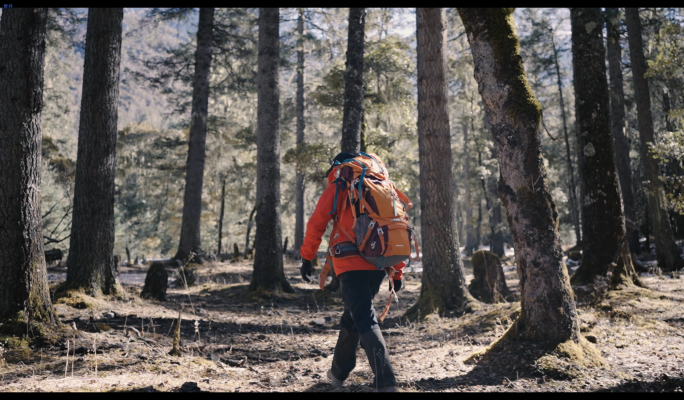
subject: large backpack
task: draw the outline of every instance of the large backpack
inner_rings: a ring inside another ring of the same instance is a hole
[[[415,243],[416,257],[413,261],[419,261],[419,250],[415,232],[410,225],[407,212],[412,206],[411,202],[395,185],[389,178],[385,165],[376,154],[368,154],[361,152],[359,156],[339,162],[336,178],[332,183],[336,184],[336,191],[333,209],[330,213],[336,226],[349,240],[338,243],[330,249],[332,255],[337,258],[360,255],[368,262],[381,270],[393,267],[406,260],[411,260],[411,241]],[[337,221],[337,210],[348,206],[352,208],[356,241]]]

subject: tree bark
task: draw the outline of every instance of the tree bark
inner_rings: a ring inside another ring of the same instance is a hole
[[[200,226],[201,220],[201,204],[205,154],[210,74],[211,70],[214,12],[215,8],[200,8],[197,38],[197,46],[195,54],[195,65],[193,81],[193,92],[189,143],[185,183],[183,213],[179,247],[174,259],[185,260],[189,258],[191,252],[201,256],[203,252],[201,248]]]
[[[681,252],[674,240],[668,214],[665,206],[662,185],[659,179],[659,168],[658,161],[649,153],[649,146],[654,144],[653,122],[651,108],[649,85],[645,76],[646,68],[642,39],[641,24],[638,9],[634,8],[626,8],[625,13],[628,35],[638,121],[640,137],[641,152],[645,173],[648,183],[645,189],[648,201],[648,210],[656,244],[656,253],[658,266],[664,270],[673,270],[684,268],[684,261],[681,256]]]
[[[220,215],[218,223],[218,244],[217,255],[221,255],[222,245],[222,237],[223,225],[225,206],[225,190],[226,180],[224,179],[222,183],[221,202]]]
[[[576,244],[581,243],[582,239],[580,228],[580,218],[576,193],[577,187],[575,181],[574,169],[572,164],[571,151],[567,126],[567,120],[564,103],[563,90],[560,68],[560,64],[558,58],[558,52],[552,37],[554,64],[556,72],[558,92],[559,92],[559,103],[563,125],[563,130],[566,153],[566,162],[570,179],[568,185],[569,198],[571,211],[576,238]]]
[[[84,61],[82,97],[80,117],[70,248],[67,260],[67,286],[85,288],[93,296],[101,295],[104,282],[104,272],[111,262],[115,236],[114,201],[118,108],[123,8],[89,8]]]
[[[363,99],[364,91],[363,85],[365,16],[366,16],[365,8],[349,8],[348,42],[345,78],[345,84],[343,114],[343,121],[341,145],[341,152],[347,152],[356,153],[360,151],[360,135],[362,120]]]
[[[620,22],[617,8],[606,8],[605,13],[607,36],[607,54],[609,70],[610,86],[611,126],[615,149],[615,156],[624,207],[624,213],[627,221],[628,243],[631,253],[640,254],[638,223],[636,216],[635,198],[632,186],[632,176],[629,153],[630,147],[625,132],[625,101],[624,94],[619,26]]]
[[[571,8],[573,70],[579,147],[584,156],[580,165],[584,178],[581,187],[583,253],[582,262],[579,268],[573,275],[571,280],[572,284],[589,284],[612,273],[611,287],[633,284],[637,279],[628,246],[622,246],[626,233],[620,188],[615,162],[611,129],[608,83],[606,77],[605,59],[606,55],[602,39],[603,19],[600,8]],[[617,266],[612,265],[617,254]]]
[[[417,34],[418,110],[418,129],[420,168],[420,185],[423,270],[421,292],[417,303],[407,311],[406,316],[411,319],[419,319],[436,312],[443,316],[447,310],[458,311],[472,310],[477,302],[468,292],[460,254],[453,195],[452,163],[446,70],[446,10],[442,8],[418,8],[416,12]]]
[[[549,193],[545,169],[540,152],[541,107],[528,84],[519,51],[519,46],[511,9],[482,9],[458,8],[464,25],[474,60],[474,73],[492,131],[500,165],[499,196],[507,211],[508,220],[512,233],[521,292],[521,314],[506,334],[506,338],[518,340],[533,340],[544,347],[554,346],[567,341],[580,342],[579,327],[575,302],[566,269],[562,264],[562,253],[558,228],[558,211]]]
[[[41,210],[41,113],[43,102],[43,71],[45,50],[47,8],[15,8],[4,10],[0,23],[0,101],[0,191],[0,274],[0,322],[26,310],[31,320],[52,324],[56,323],[55,313],[50,300],[43,244]]]
[[[300,7],[299,12],[297,31],[299,38],[297,53],[297,82],[296,105],[296,119],[297,123],[296,140],[296,144],[299,146],[303,144],[305,140],[305,92],[305,57],[303,39],[304,41],[304,9]],[[296,193],[295,218],[294,248],[298,255],[303,242],[304,234],[304,211],[305,193],[304,174],[297,170],[295,193]]]
[[[256,201],[258,205],[255,219],[257,227],[254,248],[253,276],[249,288],[249,292],[295,292],[284,276],[281,232],[280,185],[280,142],[279,119],[280,112],[279,93],[279,62],[280,56],[279,33],[279,8],[259,8],[258,71],[257,150],[257,188]]]

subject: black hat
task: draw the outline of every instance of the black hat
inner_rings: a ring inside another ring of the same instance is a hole
[[[336,163],[341,163],[348,159],[350,159],[359,156],[359,153],[341,152],[333,159],[331,163],[331,167],[329,169],[326,173],[327,177],[332,171]]]

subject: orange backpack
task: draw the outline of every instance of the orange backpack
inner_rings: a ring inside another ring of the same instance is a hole
[[[362,153],[358,156],[339,163],[336,178],[332,183],[336,184],[336,191],[333,209],[330,213],[339,230],[349,238],[351,242],[340,242],[330,249],[336,258],[359,255],[380,270],[391,268],[408,259],[411,260],[411,241],[414,240],[417,257],[413,261],[419,261],[419,250],[415,232],[410,225],[407,212],[412,206],[411,202],[395,185],[389,178],[386,167],[377,155]],[[347,202],[341,206],[351,206],[354,219],[355,242],[337,221],[338,197],[343,190],[348,190]]]

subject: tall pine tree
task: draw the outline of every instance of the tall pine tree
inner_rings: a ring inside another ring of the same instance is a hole
[[[55,313],[50,300],[44,256],[41,214],[41,159],[43,88],[43,77],[46,31],[48,12],[46,8],[14,8],[4,10],[0,23],[0,99],[0,195],[0,287],[0,320],[15,317],[19,313],[27,312],[22,322],[37,321],[50,324],[56,323]],[[26,325],[21,325],[21,332],[10,332],[17,334],[26,333]]]
[[[67,286],[72,287],[82,287],[94,296],[100,295],[104,284],[104,271],[111,263],[115,238],[114,219],[114,197],[119,89],[123,8],[90,8],[88,13],[79,132],[70,247],[67,263]]]
[[[459,311],[472,310],[478,303],[468,292],[460,254],[453,193],[451,137],[448,110],[448,98],[446,68],[446,10],[442,8],[418,8],[416,12],[418,92],[418,137],[419,141],[421,217],[423,250],[423,271],[420,297],[415,305],[407,311],[407,318],[419,319],[436,312],[443,315],[448,311]]]
[[[646,193],[648,201],[648,212],[656,243],[656,251],[658,266],[665,270],[674,270],[684,268],[684,261],[681,256],[681,252],[674,240],[667,210],[666,210],[659,170],[658,161],[649,150],[654,143],[653,121],[648,80],[645,76],[646,72],[646,64],[642,39],[642,30],[638,8],[626,8],[625,13],[628,36],[638,120],[641,150],[641,155],[647,181]]]
[[[573,65],[576,109],[579,148],[584,154],[580,159],[581,187],[583,253],[582,262],[579,268],[573,275],[571,281],[576,284],[594,283],[596,278],[612,274],[611,287],[631,285],[637,280],[626,239],[625,222],[619,183],[613,153],[613,138],[611,132],[608,85],[606,77],[605,60],[605,50],[602,37],[603,19],[600,8],[571,8]]]
[[[201,261],[202,250],[201,245],[200,227],[202,206],[202,191],[204,171],[209,92],[209,78],[211,69],[214,14],[214,8],[200,8],[197,38],[197,45],[195,56],[190,134],[188,152],[181,231],[179,246],[175,258],[181,260],[189,260],[191,253],[198,254],[197,261]]]
[[[280,116],[279,65],[280,54],[279,31],[279,8],[259,8],[258,67],[257,153],[256,237],[254,243],[254,254],[253,275],[249,288],[249,292],[293,292],[294,290],[284,276],[282,246],[280,191]]]

